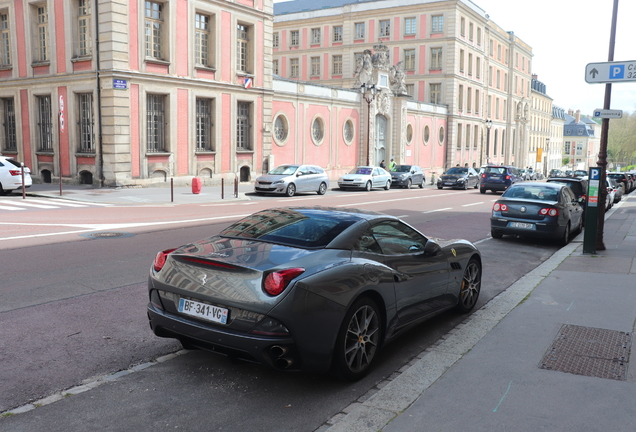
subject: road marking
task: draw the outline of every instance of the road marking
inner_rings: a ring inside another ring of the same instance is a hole
[[[426,214],[428,213],[439,212],[453,209],[451,208],[444,208],[440,209],[432,210],[424,212],[422,213]]]
[[[478,203],[474,203],[462,205],[462,207],[467,207],[477,205],[484,204],[484,202],[476,202]]]
[[[59,199],[34,199],[30,198],[27,202],[33,202],[41,204],[54,205],[66,206],[73,207],[86,207],[91,205],[104,206],[110,206],[113,204],[106,204],[87,202],[86,203],[82,202],[73,202],[63,201]]]
[[[58,207],[48,205],[36,204],[34,204],[26,202],[9,202],[3,201],[3,204],[13,205],[20,206],[39,208],[46,209],[54,209]]]
[[[0,210],[8,210],[12,211],[21,210],[26,210],[25,208],[13,207],[0,206]]]

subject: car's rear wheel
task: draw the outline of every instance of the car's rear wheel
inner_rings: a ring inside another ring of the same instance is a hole
[[[560,245],[563,246],[567,245],[569,243],[570,237],[570,224],[568,221],[568,224],[566,226],[563,234],[559,241]]]
[[[372,187],[372,185],[371,181],[368,181],[365,187],[365,189],[367,192],[371,191]]]
[[[354,302],[346,314],[338,335],[334,352],[334,361],[333,368],[336,375],[341,378],[353,381],[358,380],[367,374],[379,348],[381,340],[381,319],[378,307],[372,299],[363,297]]]
[[[412,184],[412,180],[410,179],[408,179],[406,184],[405,187],[406,189],[410,189]]]
[[[384,188],[386,190],[390,190],[391,181],[389,180],[388,179]]]
[[[491,237],[495,239],[499,239],[503,238],[503,236],[500,232],[493,230],[491,230]]]
[[[323,195],[325,194],[327,190],[327,186],[326,183],[322,182],[319,187],[318,192],[317,190],[318,195]]]
[[[462,313],[468,313],[473,309],[479,297],[481,285],[481,266],[478,260],[474,258],[471,258],[468,263],[465,269],[459,294],[458,303],[456,307],[456,310]]]
[[[287,188],[286,190],[286,194],[289,198],[290,197],[294,196],[296,192],[296,188],[294,184],[292,183],[290,183]]]
[[[482,188],[480,188],[480,192],[481,194],[485,194],[486,193],[486,189]]]
[[[8,193],[10,191],[7,191],[2,188],[2,184],[0,182],[0,195],[4,195]]]

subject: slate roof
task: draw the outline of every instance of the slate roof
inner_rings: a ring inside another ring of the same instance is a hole
[[[299,12],[313,11],[318,10],[332,8],[341,7],[347,4],[351,4],[376,1],[377,0],[359,0],[355,1],[331,0],[294,0],[292,1],[287,1],[274,3],[274,15],[280,15]]]

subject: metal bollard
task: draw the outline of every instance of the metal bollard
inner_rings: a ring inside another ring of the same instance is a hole
[[[171,178],[171,202],[174,202],[174,185],[173,178]]]
[[[221,178],[221,199],[224,199],[224,178]]]
[[[25,181],[24,168],[24,164],[25,163],[21,162],[21,169],[22,187],[22,195],[23,199],[26,199],[26,192]]]
[[[234,197],[237,198],[238,198],[238,178],[235,177],[234,184]]]

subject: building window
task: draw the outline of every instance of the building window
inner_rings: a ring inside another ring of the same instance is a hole
[[[332,58],[332,74],[335,75],[342,75],[342,55],[334,55]]]
[[[500,70],[497,70],[496,75],[496,85],[497,89],[498,89],[502,88],[500,86],[501,73]]]
[[[157,2],[147,1],[145,3],[145,33],[146,57],[162,60],[164,59],[163,44],[163,24],[164,20],[163,13],[163,4]]]
[[[437,104],[441,104],[441,83],[438,83],[434,84],[430,84],[430,103]]]
[[[297,58],[292,58],[294,59],[290,59],[290,77],[293,78],[298,78],[299,76],[299,59]]]
[[[321,29],[319,28],[313,28],[312,30],[311,28],[311,33],[312,37],[311,42],[313,44],[320,44],[321,40]]]
[[[365,23],[355,23],[355,39],[364,39],[365,37]]]
[[[320,117],[316,117],[312,123],[311,132],[312,138],[315,144],[317,144],[317,145],[321,143],[324,137],[324,126],[321,118]]]
[[[210,50],[211,46],[210,41],[211,21],[209,15],[197,13],[195,16],[195,56],[196,64],[204,66],[210,66]]]
[[[479,26],[477,29],[477,35],[476,37],[477,41],[477,45],[480,46],[481,46],[481,29]]]
[[[408,18],[405,18],[404,24],[405,28],[404,33],[406,35],[415,35],[416,33],[416,18],[412,17]]]
[[[0,13],[0,67],[7,66],[11,66],[10,45],[10,37],[8,17],[8,13]]]
[[[473,139],[473,147],[476,148],[478,147],[478,141],[479,129],[477,125],[474,126]]]
[[[475,114],[479,114],[480,110],[479,111],[480,101],[480,95],[479,90],[476,90],[475,93],[475,106],[474,110]]]
[[[404,50],[404,69],[408,71],[413,71],[415,68],[415,49],[406,49],[408,50]]]
[[[37,20],[37,42],[36,46],[37,46],[35,61],[38,62],[45,62],[49,60],[49,53],[48,51],[49,47],[48,24],[48,12],[46,6],[36,6]]]
[[[166,152],[165,131],[166,127],[165,114],[165,102],[166,96],[154,94],[147,94],[147,146],[146,148],[148,152]]]
[[[494,54],[494,43],[493,39],[490,39],[489,42],[489,56],[491,56],[491,58]]]
[[[440,145],[442,145],[445,139],[445,130],[443,126],[441,126],[439,130],[438,139]]]
[[[238,102],[237,107],[237,150],[251,150],[251,141],[250,137],[251,121],[251,103],[247,102]]]
[[[444,22],[444,16],[442,15],[436,15],[432,16],[432,33],[441,33],[443,32]]]
[[[93,93],[81,93],[77,95],[78,116],[79,142],[78,153],[95,153],[94,127],[93,102]]]
[[[334,26],[333,29],[333,42],[342,42],[343,40],[343,27],[341,26]]]
[[[489,86],[493,87],[493,67],[491,66],[489,66],[488,81]]]
[[[278,60],[273,60],[273,74],[278,75],[279,75],[279,65]]]
[[[470,125],[466,125],[466,134],[465,145],[466,149],[469,149],[470,147],[471,129]]]
[[[463,111],[464,99],[464,87],[463,85],[459,85],[458,103],[458,107],[459,111]]]
[[[353,140],[354,136],[354,126],[352,121],[351,120],[347,120],[344,125],[344,135],[345,143],[347,144],[351,144]]]
[[[470,23],[469,24],[469,41],[473,41],[474,30],[474,26],[472,22]]]
[[[288,134],[288,125],[287,121],[283,115],[280,115],[276,117],[274,124],[274,137],[277,142],[282,144],[286,141]]]
[[[502,54],[502,47],[499,43],[497,46],[497,59],[500,60],[501,60]]]
[[[39,151],[48,152],[53,152],[53,147],[52,120],[51,99],[50,95],[37,97],[38,117],[38,127]]]
[[[460,35],[463,37],[465,37],[465,19],[463,16],[460,20]]]
[[[78,3],[78,47],[77,53],[79,57],[91,56],[91,41],[90,34],[91,12],[91,0],[79,0]]]
[[[275,32],[277,33],[273,33],[273,48],[279,48],[279,33]]]
[[[379,22],[380,32],[379,36],[382,37],[389,37],[390,35],[390,20],[380,20]]]
[[[564,145],[564,154],[565,154],[569,155],[571,152],[571,142],[567,141],[566,141]]]
[[[311,71],[311,76],[320,76],[320,57],[311,57],[311,66],[310,73]]]
[[[413,137],[413,128],[411,124],[408,124],[406,130],[406,140],[408,145],[410,145],[412,141]]]
[[[459,58],[459,69],[461,73],[463,73],[465,64],[464,61],[465,54],[464,50],[460,49]]]
[[[473,55],[474,54],[470,53],[468,55],[468,76],[472,76],[473,68]]]
[[[425,145],[428,145],[430,138],[430,128],[427,124],[424,128],[423,139]]]
[[[214,151],[213,142],[213,138],[212,134],[213,126],[212,117],[213,119],[213,100],[206,98],[196,98],[196,151]]]
[[[442,68],[442,48],[431,48],[431,64],[430,69],[433,70],[441,70]]]
[[[238,23],[237,26],[237,71],[245,73],[251,72],[251,65],[249,60],[250,50],[250,39],[251,27],[243,24]]]
[[[298,30],[294,30],[290,32],[290,45],[293,46],[299,46],[299,32]]]
[[[3,118],[3,135],[4,139],[3,148],[6,151],[17,151],[16,127],[14,99],[12,98],[2,98]]]
[[[476,66],[475,71],[476,79],[480,79],[481,73],[481,59],[480,57],[476,57]]]
[[[414,84],[406,84],[406,92],[409,96],[414,97],[415,95],[415,88]]]
[[[468,87],[467,90],[467,100],[466,104],[467,110],[469,113],[472,111],[472,88]]]

